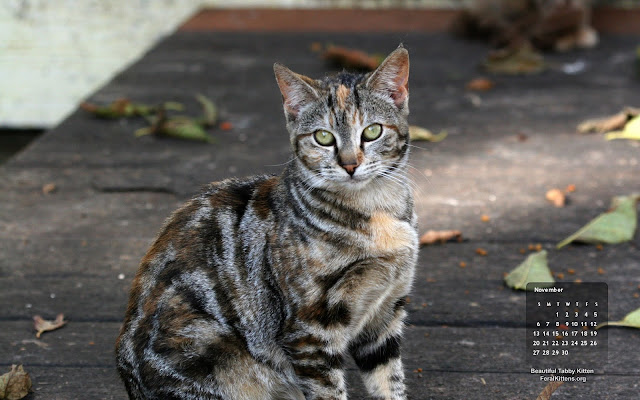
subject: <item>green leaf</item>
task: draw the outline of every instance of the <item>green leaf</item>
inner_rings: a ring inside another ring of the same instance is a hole
[[[444,130],[437,134],[433,134],[430,130],[418,126],[410,125],[409,128],[409,133],[411,141],[422,141],[439,142],[445,139],[448,134],[448,132]]]
[[[640,328],[640,308],[639,308],[626,315],[621,321],[611,321],[603,323],[598,325],[595,329],[598,329],[605,326],[619,326],[636,328]]]
[[[162,107],[166,110],[179,111],[183,111],[184,107],[182,103],[170,101],[169,101],[162,103]]]
[[[618,196],[613,198],[610,210],[598,216],[576,232],[557,244],[556,248],[560,249],[569,243],[576,241],[586,243],[598,243],[615,244],[631,240],[635,233],[637,222],[637,217],[636,204],[640,198],[640,194],[634,194],[629,196]]]
[[[211,143],[213,140],[199,123],[188,118],[182,117],[174,117],[168,119],[161,124],[156,132],[157,135],[204,142]]]
[[[541,283],[540,287],[549,287],[554,285],[555,281],[548,267],[547,260],[547,250],[543,250],[538,252],[530,254],[526,260],[508,274],[505,278],[506,285],[514,289],[525,290],[529,282]]]
[[[218,115],[217,108],[213,102],[205,96],[199,94],[195,97],[201,105],[203,109],[203,116],[200,122],[205,126],[211,127],[215,125],[217,121]]]
[[[622,131],[614,131],[610,132],[605,135],[606,140],[623,139],[636,140],[640,140],[640,116],[637,116],[627,122]]]

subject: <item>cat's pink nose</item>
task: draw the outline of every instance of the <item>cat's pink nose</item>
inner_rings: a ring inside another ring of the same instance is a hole
[[[341,165],[346,171],[350,176],[353,176],[357,167],[359,166],[359,164],[351,163],[349,164],[341,164]]]

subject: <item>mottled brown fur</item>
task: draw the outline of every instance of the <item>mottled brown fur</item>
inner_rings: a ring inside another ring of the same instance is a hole
[[[411,189],[406,176],[408,153],[408,53],[400,47],[374,73],[363,75],[344,73],[318,81],[305,77],[276,64],[274,68],[283,97],[283,104],[294,157],[280,175],[230,179],[210,185],[171,216],[143,259],[133,283],[127,313],[116,345],[118,369],[131,399],[142,400],[277,400],[347,399],[343,360],[351,355],[361,371],[366,388],[375,399],[406,400],[399,344],[405,315],[404,303],[413,279],[418,243]],[[335,139],[331,145],[323,145],[314,138],[316,130],[328,131]],[[380,124],[379,138],[363,138],[365,127]]]

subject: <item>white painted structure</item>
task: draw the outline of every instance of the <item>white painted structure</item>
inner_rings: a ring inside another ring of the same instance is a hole
[[[162,37],[171,33],[187,18],[203,6],[232,8],[247,7],[358,7],[362,8],[385,7],[448,7],[460,5],[462,0],[264,0],[32,0],[0,0],[0,127],[28,128],[33,127],[45,128],[54,126],[76,108],[79,102],[137,59]]]

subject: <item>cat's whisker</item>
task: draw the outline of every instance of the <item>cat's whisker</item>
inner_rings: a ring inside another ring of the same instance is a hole
[[[383,172],[378,175],[384,178],[388,179],[397,183],[401,185],[405,185],[407,182],[400,179],[388,173],[384,172]]]
[[[298,159],[297,155],[296,154],[293,158],[283,163],[277,164],[269,164],[263,165],[266,167],[274,167],[283,166],[288,164]]]
[[[406,185],[408,184],[417,189],[414,185],[415,183],[410,180],[407,175],[398,170],[391,170],[385,169],[385,167],[380,164],[376,170],[376,174],[379,176],[388,178],[397,182],[402,185]]]
[[[398,171],[388,171],[383,173],[385,176],[396,179],[398,181],[403,185],[410,185],[414,192],[422,192],[422,188],[408,176]]]
[[[417,183],[413,178],[413,175],[409,173],[408,169],[406,174],[398,170],[393,170],[389,172],[400,177],[409,185],[411,186],[414,192],[416,192],[421,195],[423,194],[423,190],[422,186]],[[407,166],[411,167],[408,163]]]
[[[407,164],[408,168],[409,168],[408,172],[413,176],[415,176],[411,173],[414,172],[421,178],[429,185],[431,184],[431,181],[429,176],[422,170],[410,164]]]
[[[407,144],[408,147],[418,149],[422,151],[429,151],[430,149],[426,147],[422,147],[408,143]]]

